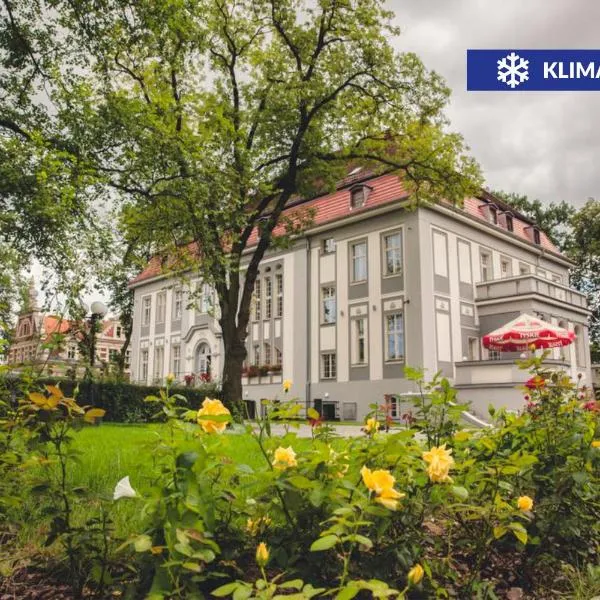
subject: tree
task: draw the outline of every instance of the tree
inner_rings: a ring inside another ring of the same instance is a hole
[[[531,200],[525,195],[498,190],[491,193],[513,207],[537,224],[541,230],[545,232],[551,240],[561,251],[565,250],[569,243],[569,223],[576,211],[574,206],[564,201],[557,203],[551,202],[547,204],[541,202],[539,199]]]
[[[571,272],[571,282],[575,288],[587,295],[590,308],[592,312],[589,327],[593,361],[600,361],[600,201],[590,198],[585,205],[572,216],[570,223],[572,232],[567,254],[576,263]]]
[[[0,357],[4,354],[11,340],[13,325],[12,318],[15,308],[22,305],[26,294],[26,284],[22,275],[23,267],[19,254],[9,247],[0,242]]]
[[[388,40],[398,32],[380,0],[320,0],[314,4],[295,0],[191,0],[187,2],[115,0],[57,0],[37,3],[12,1],[8,28],[34,81],[41,81],[55,111],[29,109],[12,115],[6,128],[20,148],[40,139],[59,159],[60,172],[72,174],[77,199],[99,197],[121,205],[121,224],[128,242],[151,247],[167,256],[169,268],[179,272],[192,269],[216,288],[225,354],[223,385],[225,397],[241,403],[241,375],[251,298],[259,264],[268,248],[293,236],[310,222],[310,213],[284,211],[292,197],[308,197],[331,188],[351,163],[362,165],[376,173],[398,171],[416,204],[446,198],[456,203],[477,190],[480,176],[459,135],[446,132],[443,110],[450,93],[439,76],[426,70],[414,53],[396,54]],[[286,235],[274,236],[275,226],[284,222]],[[18,117],[32,117],[35,137],[27,120],[20,126]],[[44,14],[44,28],[36,18]]]

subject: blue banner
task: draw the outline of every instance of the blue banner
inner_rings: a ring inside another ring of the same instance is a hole
[[[486,49],[478,50],[470,48],[467,52],[467,90],[508,91],[600,91],[600,50],[530,50],[524,49],[504,50]]]

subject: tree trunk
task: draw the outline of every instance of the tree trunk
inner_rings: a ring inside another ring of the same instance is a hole
[[[242,382],[241,380],[243,363],[246,357],[246,348],[243,340],[239,339],[234,327],[232,332],[226,334],[223,330],[224,354],[224,358],[222,376],[222,388],[223,398],[228,405],[232,407],[234,419],[240,423],[247,416],[246,409],[242,394]]]

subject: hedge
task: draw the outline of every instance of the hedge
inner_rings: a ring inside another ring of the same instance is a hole
[[[92,406],[103,409],[107,412],[103,421],[127,423],[139,423],[150,422],[158,411],[157,404],[143,401],[147,396],[158,395],[160,387],[138,385],[125,382],[99,381],[79,381],[63,378],[51,378],[45,377],[36,381],[36,386],[51,385],[59,384],[61,389],[66,396],[73,396],[76,387],[79,386],[77,401],[81,406]],[[190,408],[197,410],[206,397],[221,399],[221,391],[219,386],[213,382],[196,387],[171,387],[171,394],[178,394],[185,397]],[[10,388],[22,390],[18,379],[14,379]]]

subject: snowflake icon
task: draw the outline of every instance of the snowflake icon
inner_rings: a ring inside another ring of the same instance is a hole
[[[498,69],[498,80],[503,82],[512,89],[529,79],[528,69],[529,61],[522,58],[513,51],[505,57],[497,61]]]

